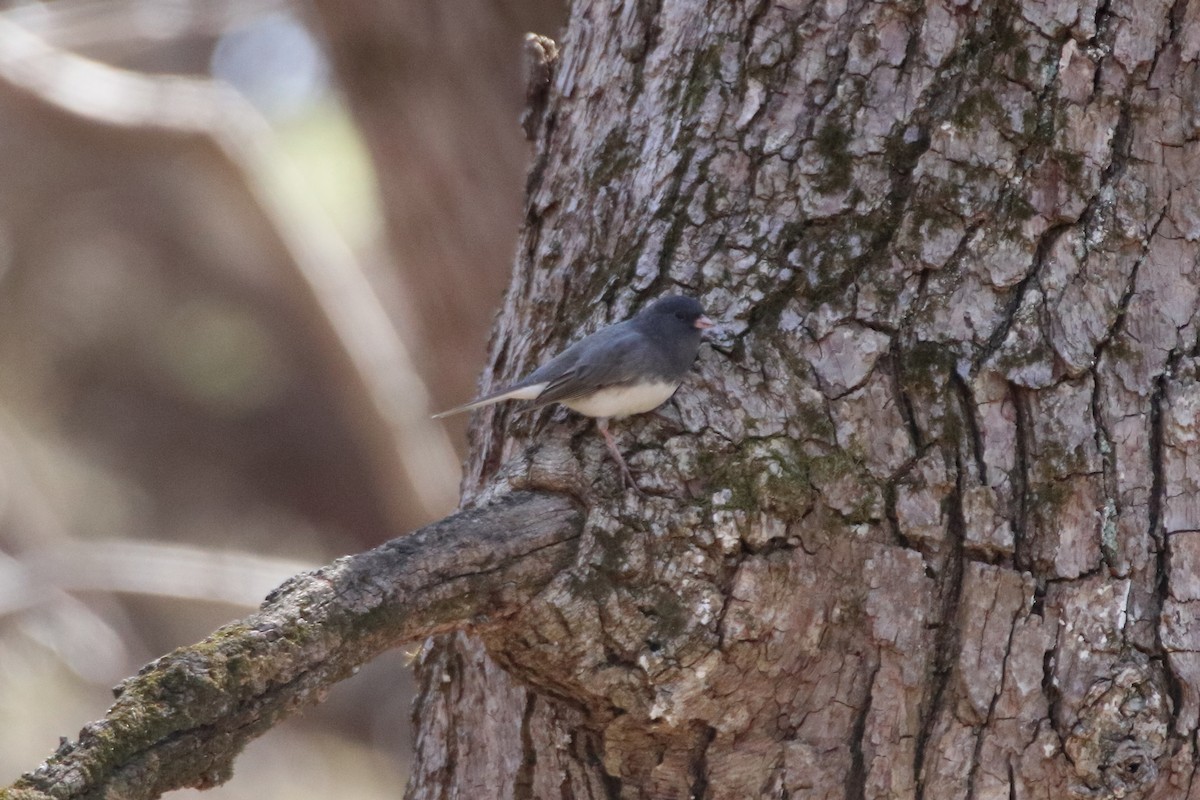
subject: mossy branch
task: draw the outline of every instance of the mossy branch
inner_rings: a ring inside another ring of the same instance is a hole
[[[259,612],[218,630],[203,641],[165,655],[116,688],[118,698],[104,719],[84,726],[77,742],[64,742],[46,762],[0,793],[0,800],[104,797],[153,798],[178,787],[208,788],[229,778],[234,758],[247,743],[302,706],[320,701],[332,685],[381,652],[403,642],[462,627],[493,624],[515,613],[573,558],[583,518],[573,501],[558,495],[516,493],[495,504],[457,514],[367,552],[343,558],[317,570],[294,577],[270,594]]]

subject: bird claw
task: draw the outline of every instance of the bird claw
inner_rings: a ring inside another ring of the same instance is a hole
[[[645,494],[637,484],[617,446],[614,438],[608,429],[606,421],[599,421],[597,426],[604,439],[610,454],[619,468],[623,479],[623,483],[633,490],[638,496],[644,498]]]
[[[623,461],[619,463],[620,470],[623,480],[623,484],[634,491],[640,498],[645,498],[646,494],[637,484],[631,472]]]

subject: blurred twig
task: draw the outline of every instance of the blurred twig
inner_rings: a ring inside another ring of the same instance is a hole
[[[185,34],[216,36],[237,23],[288,7],[288,0],[206,0],[202,4],[189,0],[56,0],[52,3],[38,2],[18,3],[5,13],[8,19],[58,47],[72,49],[87,47],[109,40],[127,41],[133,36],[150,39],[176,39]]]
[[[121,612],[108,603],[86,603],[75,597],[51,576],[34,571],[20,554],[33,543],[49,551],[75,541],[68,527],[19,454],[26,452],[15,440],[21,428],[5,415],[0,413],[0,617],[19,614],[19,628],[56,654],[69,669],[89,680],[110,680],[127,663],[130,647],[139,644],[128,640],[129,626],[121,626]],[[119,618],[115,623],[105,616],[114,614]],[[6,551],[6,547],[19,552],[15,556]]]
[[[266,557],[241,551],[223,550],[149,542],[114,541],[100,543],[95,541],[64,548],[44,549],[23,553],[18,563],[26,578],[36,585],[52,585],[65,592],[95,591],[154,595],[178,599],[229,603],[252,608],[258,606],[266,592],[289,577],[315,565],[285,559]],[[0,589],[0,617],[14,609],[6,602],[13,600]],[[17,599],[18,606],[26,604],[23,596]]]

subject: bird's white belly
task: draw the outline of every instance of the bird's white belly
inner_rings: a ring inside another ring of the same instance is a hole
[[[622,417],[647,412],[656,408],[670,398],[678,388],[679,383],[656,382],[638,385],[610,387],[600,390],[590,395],[560,401],[563,405],[588,417]]]

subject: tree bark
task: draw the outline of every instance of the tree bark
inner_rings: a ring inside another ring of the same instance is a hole
[[[514,486],[574,491],[588,501],[578,560],[505,627],[430,642],[420,657],[418,765],[407,798],[1189,797],[1200,706],[1197,462],[1198,355],[1197,66],[1200,38],[1196,3],[940,2],[666,2],[574,4],[543,117],[515,273],[492,345],[491,386],[524,373],[578,334],[623,317],[660,292],[696,294],[727,328],[662,418],[634,418],[617,432],[647,499],[626,494],[586,421],[568,415],[484,410],[474,426],[468,493]],[[564,474],[537,466],[547,456],[579,466]]]

